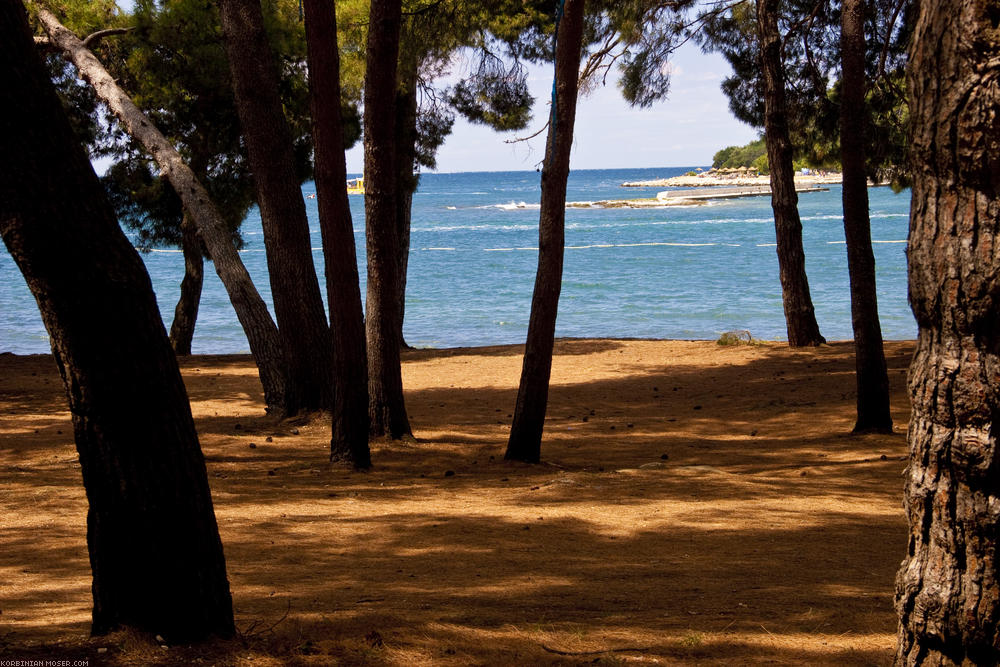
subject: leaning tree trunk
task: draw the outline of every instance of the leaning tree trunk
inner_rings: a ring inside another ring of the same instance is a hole
[[[368,272],[366,305],[367,311],[366,324],[369,377],[369,407],[371,436],[397,439],[412,434],[405,408],[401,376],[400,343],[397,301],[399,290],[399,243],[397,222],[398,202],[396,189],[397,161],[394,132],[395,103],[401,20],[401,0],[373,0],[371,4],[366,60],[364,99],[365,202]]]
[[[797,208],[797,195],[794,181],[793,154],[787,120],[785,82],[782,60],[782,40],[778,29],[776,13],[777,0],[757,0],[757,22],[764,89],[765,115],[765,137],[769,166],[780,278],[788,339],[791,346],[815,346],[825,342],[818,328],[806,275],[801,222]]]
[[[362,469],[371,466],[369,445],[368,384],[364,316],[361,300],[354,233],[346,184],[346,167],[342,125],[340,72],[335,5],[321,0],[304,0],[304,8],[315,154],[315,174],[321,231],[322,235],[332,336],[333,384],[331,460],[346,462]]]
[[[172,347],[177,355],[191,355],[193,337],[202,293],[204,268],[204,258],[202,244],[195,225],[190,216],[185,212],[181,221],[182,247],[185,264],[185,273],[180,286],[180,296],[175,308],[173,321],[170,328],[169,339]]]
[[[539,255],[523,364],[515,410],[505,458],[535,463],[539,462],[554,344],[554,336],[563,267],[566,191],[573,138],[582,39],[584,0],[566,0],[560,21],[557,17],[555,83],[541,184],[542,189],[539,224]]]
[[[194,219],[247,338],[258,369],[268,411],[280,415],[285,414],[284,356],[276,327],[263,300],[256,289],[232,242],[232,237],[214,206],[207,192],[173,146],[136,106],[95,57],[72,32],[65,28],[51,12],[39,7],[38,16],[51,40],[76,66],[80,73],[92,86],[96,94],[119,119],[128,133],[145,147],[180,197],[185,209]]]
[[[852,320],[856,355],[857,417],[854,431],[892,432],[889,397],[889,383],[877,305],[875,263],[871,240],[865,148],[866,129],[864,0],[844,0],[842,4],[841,55],[842,59],[840,136],[843,179],[842,197],[846,243],[851,292]]]
[[[259,0],[220,0],[218,4],[233,86],[234,96],[257,193],[274,308],[281,340],[286,356],[286,409],[289,414],[330,407],[332,393],[332,364],[330,335],[312,254],[309,226],[303,197],[297,177],[292,137],[282,110],[278,74],[264,24]]]
[[[39,306],[66,389],[89,507],[87,541],[93,575],[93,634],[103,634],[120,627],[130,627],[177,642],[235,634],[231,597],[205,467],[184,386],[142,261],[120,229],[86,154],[76,140],[46,73],[36,54],[22,4],[6,0],[0,3],[0,86],[18,103],[7,105],[0,125],[0,235],[21,270]]]
[[[404,69],[400,74],[401,84],[397,94],[395,120],[397,170],[397,224],[399,244],[398,266],[399,280],[396,302],[398,311],[399,339],[401,348],[408,348],[403,333],[405,313],[405,301],[410,248],[412,209],[413,196],[419,182],[419,176],[416,172],[416,145],[418,138],[417,122],[418,104],[417,78],[418,61],[410,55],[401,64]]]
[[[1000,413],[1000,262],[997,254],[1000,241],[1000,125],[996,122],[1000,99],[1000,43],[996,5],[978,0],[926,0],[921,7],[912,43],[908,80],[910,94],[912,194],[909,245],[909,299],[919,327],[917,350],[911,366],[909,384],[912,408],[909,430],[910,455],[904,502],[910,528],[908,551],[896,579],[896,606],[900,620],[896,661],[900,665],[1000,665],[1000,553],[1000,455],[996,422]]]

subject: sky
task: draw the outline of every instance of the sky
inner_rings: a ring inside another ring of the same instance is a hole
[[[689,43],[678,50],[671,62],[672,82],[668,98],[647,109],[633,109],[623,100],[612,75],[606,85],[578,101],[571,169],[627,168],[710,165],[715,152],[729,145],[742,145],[756,138],[758,132],[734,118],[729,111],[727,100],[720,90],[721,81],[732,72],[722,56],[702,53],[696,45]],[[473,125],[459,117],[452,132],[438,152],[438,172],[532,170],[538,167],[544,153],[545,133],[527,143],[507,144],[504,140],[533,134],[544,125],[552,84],[552,66],[530,69],[529,86],[536,99],[535,118],[527,131],[500,134],[484,126]],[[358,144],[347,153],[347,165],[350,174],[363,171],[363,149]]]

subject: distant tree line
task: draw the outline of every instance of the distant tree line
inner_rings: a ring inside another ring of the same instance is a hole
[[[742,146],[728,146],[716,152],[713,157],[712,167],[716,169],[747,167],[762,174],[769,174],[765,137],[761,137]],[[798,171],[804,168],[829,170],[838,172],[842,169],[839,155],[830,155],[821,162],[816,162],[808,155],[799,154],[793,161],[793,170]]]
[[[714,154],[713,158],[712,167],[717,169],[726,168],[738,168],[742,167],[755,168],[763,174],[768,173],[767,167],[766,146],[765,139],[761,137],[743,146],[731,146],[721,149]]]

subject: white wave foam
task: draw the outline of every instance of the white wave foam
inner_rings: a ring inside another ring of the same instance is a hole
[[[827,215],[803,216],[800,219],[803,221],[834,220],[842,220],[842,215],[836,214],[831,214]]]
[[[579,249],[625,248],[638,247],[709,247],[721,245],[713,242],[707,243],[660,242],[644,242],[640,243],[612,244],[591,244],[583,245],[565,246],[566,250]],[[502,248],[485,248],[484,251],[489,252],[508,252],[516,250],[526,250],[537,251],[538,247],[504,247]],[[739,247],[737,243],[735,247]]]
[[[908,241],[904,239],[902,240],[872,240],[871,243],[874,244],[904,244]],[[846,245],[846,241],[828,241],[827,244],[834,245]]]
[[[537,229],[537,225],[503,225],[482,224],[478,225],[442,225],[430,227],[416,227],[411,230],[414,233],[429,233],[459,231],[476,231],[483,230],[506,231],[520,231],[533,230]]]
[[[474,207],[481,210],[492,209],[496,209],[508,211],[513,210],[536,210],[540,209],[540,204],[529,204],[523,201],[517,202],[512,202],[504,204],[494,204]]]
[[[619,222],[596,223],[580,222],[567,223],[566,229],[584,230],[597,229],[630,228],[666,226],[699,226],[750,222],[771,223],[772,219],[747,219],[749,220],[724,218],[720,219],[672,220],[635,220]]]

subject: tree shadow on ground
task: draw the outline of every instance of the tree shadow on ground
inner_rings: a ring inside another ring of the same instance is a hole
[[[524,352],[524,345],[496,345],[498,346],[446,348],[408,348],[402,352],[404,362],[417,362],[435,359],[462,357],[522,357]],[[624,341],[639,339],[613,339],[556,338],[554,346],[554,354],[562,356],[585,355],[618,349]]]
[[[429,376],[406,395],[418,439],[400,443],[373,442],[374,469],[360,473],[327,463],[329,427],[321,418],[303,424],[277,423],[262,416],[259,402],[244,410],[248,369],[230,358],[196,360],[185,370],[203,443],[243,641],[161,652],[155,642],[141,649],[120,641],[101,657],[94,653],[102,640],[78,640],[65,649],[95,656],[93,662],[182,664],[204,656],[217,663],[364,664],[614,664],[631,659],[686,664],[889,664],[893,640],[892,581],[907,539],[900,503],[906,441],[901,434],[852,436],[854,377],[850,346],[841,344],[801,352],[773,347],[716,351],[717,363],[686,364],[682,343],[671,358],[651,359],[643,341],[616,341],[606,347],[556,358],[541,466],[502,461],[520,356],[416,352]],[[32,522],[0,526],[0,573],[22,573],[4,602],[0,655],[15,656],[41,642],[48,650],[87,631],[80,610],[89,610],[83,495],[69,444],[25,446],[17,437],[1,441],[3,482],[17,485],[3,503],[5,516],[33,516]],[[913,345],[889,344],[895,422],[901,430],[908,418],[902,379]],[[590,380],[574,381],[561,368],[591,362]],[[56,399],[24,408],[44,418]],[[210,377],[227,378],[220,401]],[[15,440],[21,456],[16,466],[9,456]]]

